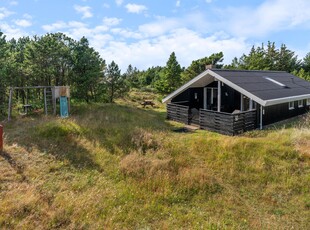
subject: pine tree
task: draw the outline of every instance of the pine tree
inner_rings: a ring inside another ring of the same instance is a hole
[[[121,71],[118,66],[113,60],[111,63],[112,64],[109,64],[105,72],[104,79],[104,81],[107,87],[109,102],[112,103],[113,103],[115,98],[121,95],[124,89],[124,77],[122,77],[121,72]]]
[[[167,62],[159,81],[156,85],[156,87],[160,92],[167,93],[171,92],[178,88],[181,84],[181,75],[182,69],[180,65],[177,60],[176,56],[174,52],[172,52]]]
[[[222,66],[224,65],[220,64],[223,60],[223,56],[224,56],[222,52],[218,52],[220,53],[215,53],[209,56],[210,57],[206,57],[196,60],[192,61],[191,65],[181,74],[181,78],[183,83],[187,82],[201,73],[206,70],[206,65],[213,65],[215,69],[216,68],[222,68]]]

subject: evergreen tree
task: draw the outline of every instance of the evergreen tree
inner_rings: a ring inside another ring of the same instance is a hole
[[[76,98],[85,100],[87,103],[91,100],[98,100],[100,90],[102,89],[102,85],[100,83],[102,80],[102,73],[105,67],[105,62],[100,58],[99,53],[94,50],[94,49],[89,47],[89,41],[84,37],[78,42],[77,42],[74,48],[73,58],[73,62],[74,66],[73,69],[73,73],[71,85],[74,86],[73,90],[73,94]]]
[[[113,100],[123,94],[124,88],[124,77],[122,77],[121,72],[121,71],[118,66],[113,60],[111,63],[112,64],[109,64],[105,72],[104,79],[107,89],[109,101],[111,103],[115,101]]]
[[[168,60],[161,76],[159,80],[156,85],[157,90],[161,92],[166,93],[171,92],[178,88],[181,84],[181,74],[182,70],[180,65],[177,60],[174,52],[172,52]]]
[[[304,70],[307,72],[310,72],[310,52],[308,53],[306,53],[308,54],[304,57],[302,65]]]
[[[8,63],[9,51],[5,35],[0,31],[0,113],[3,114],[5,110],[5,100],[6,88],[8,85],[7,69]]]
[[[127,82],[129,87],[134,88],[139,88],[140,86],[139,76],[139,72],[137,68],[136,67],[132,67],[132,65],[130,64],[127,69],[126,73],[124,75],[125,80],[126,78],[126,82]]]
[[[301,66],[301,60],[300,62],[294,52],[290,50],[283,44],[281,45],[280,49],[276,49],[275,43],[268,42],[266,49],[263,43],[260,47],[255,48],[255,46],[252,47],[248,55],[244,54],[238,59],[235,57],[230,65],[225,66],[225,68],[234,69],[258,70],[271,70],[284,71],[291,72],[295,70],[299,70]]]
[[[191,65],[182,73],[181,78],[183,83],[187,82],[201,73],[206,70],[206,66],[209,65],[213,65],[215,69],[216,68],[222,68],[222,66],[224,65],[220,64],[223,60],[223,56],[224,56],[222,52],[218,52],[220,53],[215,53],[209,56],[210,57],[206,57],[196,60],[192,61]]]

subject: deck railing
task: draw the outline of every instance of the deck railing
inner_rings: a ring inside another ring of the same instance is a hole
[[[189,106],[186,106],[173,103],[168,103],[167,106],[167,119],[172,120],[183,123],[188,124],[189,122]]]
[[[200,112],[200,128],[209,130],[217,132],[228,135],[237,135],[242,133],[248,131],[252,130],[256,128],[256,110],[247,111],[234,114],[227,113],[207,110],[201,109]]]
[[[174,103],[167,103],[167,119],[187,124],[194,124],[199,125],[201,129],[204,129],[228,135],[237,135],[247,131],[253,130],[257,127],[256,114],[256,110],[241,112],[235,114],[215,111],[202,109],[199,110],[199,120],[193,117],[190,110],[189,106],[181,105]]]

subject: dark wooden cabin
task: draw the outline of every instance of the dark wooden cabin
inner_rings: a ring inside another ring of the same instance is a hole
[[[280,71],[258,71],[214,69],[208,69],[191,80],[163,99],[163,103],[167,103],[167,118],[187,124],[192,124],[200,126],[200,128],[230,135],[235,135],[258,128],[262,129],[263,126],[306,113],[310,108],[310,82],[306,81],[286,72]]]

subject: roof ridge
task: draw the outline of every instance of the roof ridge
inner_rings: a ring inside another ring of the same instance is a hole
[[[268,70],[245,70],[229,69],[219,69],[213,68],[209,70],[216,71],[225,71],[240,72],[267,72],[271,73],[269,72],[284,73],[289,73],[285,71]]]

